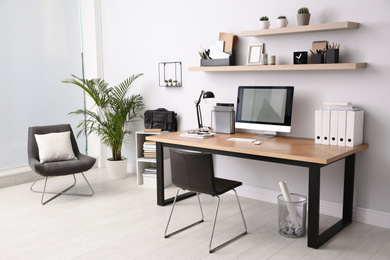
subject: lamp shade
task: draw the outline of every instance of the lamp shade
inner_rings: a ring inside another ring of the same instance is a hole
[[[203,95],[203,99],[211,98],[215,98],[215,97],[214,93],[210,91],[206,91]]]

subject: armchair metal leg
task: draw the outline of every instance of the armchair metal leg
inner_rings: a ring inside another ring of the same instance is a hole
[[[227,245],[241,237],[247,234],[247,227],[242,210],[238,196],[234,188],[233,190],[235,193],[237,200],[239,208],[243,222],[245,229],[245,231],[229,240],[218,246],[214,248],[212,248],[212,242],[214,234],[217,217],[219,208],[220,200],[219,196],[215,196],[218,198],[214,220],[211,236],[210,240],[209,249],[209,253],[212,253]]]
[[[183,231],[203,222],[204,222],[204,216],[202,208],[201,203],[199,196],[199,193],[197,193],[198,200],[200,208],[202,218],[198,221],[191,224],[173,232],[169,234],[167,234],[168,229],[171,219],[174,209],[175,205],[180,189],[178,189],[175,197],[173,203],[171,211],[166,228],[164,238],[167,238]]]
[[[81,173],[81,174],[85,180],[89,187],[91,191],[92,192],[87,194],[73,193],[65,193],[69,190],[74,187],[77,181],[74,173],[73,175],[74,181],[72,185],[62,191],[58,193],[54,192],[47,192],[46,189],[48,177],[46,175],[45,180],[43,191],[38,191],[33,189],[34,186],[38,180],[42,176],[38,175],[38,176],[32,185],[31,184],[30,190],[36,193],[42,193],[41,202],[42,205],[44,205],[63,194],[66,195],[86,196],[93,196],[94,194],[94,192],[90,184],[83,173]],[[56,195],[44,201],[45,194],[54,194]]]

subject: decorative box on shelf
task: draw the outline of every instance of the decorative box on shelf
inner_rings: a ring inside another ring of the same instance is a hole
[[[203,66],[228,66],[235,65],[235,54],[234,50],[231,52],[227,52],[228,55],[229,53],[229,57],[226,59],[201,59],[200,61],[200,65]]]

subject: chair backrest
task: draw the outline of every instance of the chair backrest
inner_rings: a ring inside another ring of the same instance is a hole
[[[60,125],[55,125],[39,126],[29,127],[28,132],[28,156],[29,160],[31,158],[35,159],[39,161],[39,153],[38,148],[34,134],[47,134],[52,133],[65,132],[70,131],[70,135],[73,151],[76,157],[78,157],[79,153],[79,149],[71,127],[69,124],[58,124]]]
[[[185,189],[190,191],[203,193],[213,195],[217,194],[215,187],[214,174],[213,159],[211,153],[197,153],[174,149],[170,149],[171,169],[172,177],[172,181],[177,187]]]

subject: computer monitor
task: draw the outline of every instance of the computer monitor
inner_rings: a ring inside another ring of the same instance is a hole
[[[290,132],[291,128],[294,87],[290,86],[239,86],[238,89],[235,128],[239,131],[240,129],[251,130],[256,130],[256,133],[262,134],[256,137],[260,138],[270,138],[276,135],[276,132]]]

